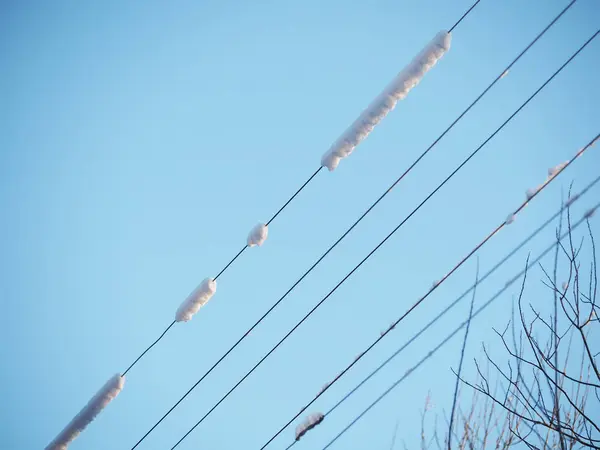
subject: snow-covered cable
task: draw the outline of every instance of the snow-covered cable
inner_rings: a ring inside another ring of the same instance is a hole
[[[247,241],[247,245],[250,247],[257,246],[261,246],[266,240],[268,236],[268,227],[265,223],[260,223],[253,227],[248,236]]]
[[[313,413],[307,416],[296,428],[295,434],[296,436],[296,441],[299,441],[302,436],[322,422],[324,418],[323,414],[319,412]]]
[[[125,382],[125,377],[117,374],[105,383],[105,384],[71,421],[44,450],[66,450],[70,444],[98,415],[121,391]]]
[[[451,40],[451,34],[445,31],[440,31],[424,49],[405,67],[362,113],[346,131],[340,136],[323,156],[320,164],[333,172],[341,160],[349,156],[360,142],[365,139],[377,124],[396,106],[397,102],[405,98],[408,94],[421,80],[424,76],[450,48]]]
[[[208,302],[215,293],[217,288],[217,284],[215,280],[211,278],[205,278],[202,282],[183,302],[177,310],[176,315],[176,322],[188,322],[198,310]]]

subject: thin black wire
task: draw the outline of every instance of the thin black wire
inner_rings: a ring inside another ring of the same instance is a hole
[[[594,39],[600,32],[599,30],[590,38],[549,78],[497,129],[473,152],[432,192],[403,221],[343,279],[334,288],[334,289],[305,316],[263,359],[267,356],[312,313],[381,246],[426,202],[448,181],[498,133],[502,129],[548,84]],[[461,265],[474,253],[490,239],[493,235],[501,229],[506,223],[503,223],[487,237],[468,255],[452,270],[447,274],[423,297],[414,304],[393,326],[395,326],[409,314],[423,301]],[[326,389],[321,392],[307,405],[277,432],[260,450],[262,450],[272,441],[323,393],[328,389]],[[329,387],[334,383],[342,376],[388,333],[389,329],[381,336],[364,352],[350,365],[333,380]],[[566,164],[558,173],[565,169],[582,153],[593,143],[593,141],[585,147],[580,150],[575,157]],[[548,184],[556,177],[548,180],[532,195],[528,201],[532,199]],[[515,215],[526,206],[527,202],[524,202],[519,209],[514,212]]]
[[[548,84],[583,50],[600,31],[599,30],[578,50],[539,88],[507,119],[504,123],[473,152],[437,187],[395,228],[370,252],[322,299],[265,355],[250,370],[177,442],[171,449],[175,448],[215,409],[271,354],[317,309],[381,247],[390,238],[436,193],[465,165],[501,130]],[[298,417],[302,410],[260,449],[263,449],[294,420]],[[571,163],[569,162],[563,167],[563,171]],[[452,272],[444,278],[445,280]],[[409,312],[417,306],[416,304]]]
[[[248,245],[245,245],[224,267],[213,279],[215,281],[229,268],[231,264],[236,261],[239,256],[248,248]]]
[[[291,202],[312,180],[319,172],[323,168],[320,166],[301,186],[272,217],[266,224],[268,226]],[[142,357],[153,347],[160,341],[176,322],[177,321],[173,321],[156,341],[155,341],[139,355],[123,374],[124,375],[137,364]],[[223,268],[213,279],[215,281],[234,263],[249,246],[245,245]]]
[[[464,13],[461,17],[448,31],[448,33],[451,33],[462,21],[480,2],[482,0],[476,0],[474,4]]]
[[[445,338],[414,366],[407,370],[403,376],[394,383],[387,389],[373,402],[354,419],[335,437],[322,449],[324,450],[328,448],[357,422],[380,401],[427,360],[432,357],[435,353],[461,330],[466,325],[468,321],[464,321],[451,333]],[[556,244],[554,241],[550,246],[545,249],[538,257],[513,277],[485,303],[476,310],[473,314],[472,320],[488,307],[508,289],[513,284],[544,257],[554,249]],[[330,409],[325,415],[326,417],[330,414],[379,371],[406,348],[411,343],[426,329],[430,327],[440,316],[439,314],[434,320],[430,322],[420,331],[401,347],[390,357],[364,379]],[[585,216],[572,226],[572,232],[579,226],[588,220]],[[566,232],[558,239],[561,240],[568,236],[568,232]],[[600,202],[593,207],[596,208],[600,207]]]
[[[125,376],[131,368],[133,368],[138,361],[152,348],[160,341],[173,326],[176,322],[175,319],[151,345],[144,350],[130,365],[123,373],[122,376]]]
[[[320,171],[324,166],[320,166],[300,187],[280,208],[269,220],[266,224],[266,226],[272,223],[275,218],[291,203],[294,199],[314,178]],[[249,246],[245,245],[227,264],[213,279],[215,281],[226,271]]]
[[[275,218],[290,204],[293,200],[313,179],[320,171],[324,166],[320,166],[300,187],[269,220],[266,224],[267,226],[272,223]],[[237,258],[250,246],[246,245],[227,263],[227,265],[212,279],[216,281],[218,277],[224,273],[228,269],[231,264],[237,260]]]
[[[287,206],[312,180],[321,170],[324,166],[319,166],[319,167],[292,196],[271,218],[266,224],[267,226],[284,210]]]
[[[279,300],[257,320],[214,365],[177,401],[142,437],[130,450],[134,450],[169,414],[206,378],[246,337],[256,327],[290,294],[343,239],[366,217],[417,164],[462,118],[483,96],[501,77],[500,74],[477,99],[469,105],[465,111],[435,140],[388,189],[353,223],[351,227],[344,232],[328,249],[288,290]],[[304,184],[292,197],[267,223],[267,225],[273,221],[283,209],[316,175],[322,169],[322,165]],[[511,67],[525,52],[525,50],[507,67]],[[547,30],[545,30],[535,39],[537,40]],[[240,251],[240,255],[244,251],[246,247]],[[215,277],[216,279],[222,272]],[[532,43],[527,48],[531,47]]]
[[[350,391],[329,410],[325,414],[325,418],[330,414],[349,398],[363,385],[402,352],[440,319],[444,316],[471,292],[475,289],[476,284],[480,285],[534,238],[566,210],[568,206],[564,205],[555,214],[550,217],[520,243],[481,277],[477,283],[472,285],[437,315],[426,325],[404,344],[393,354]],[[572,196],[571,206],[576,202],[596,184],[600,181],[600,175],[577,194]],[[523,274],[526,269],[524,269],[506,282],[504,286],[486,305],[496,298],[515,282]],[[556,246],[554,242],[536,258],[531,265],[536,264]],[[298,441],[294,441],[287,449],[291,448]],[[582,221],[578,221],[573,229],[575,229]],[[561,237],[561,241],[567,235],[566,233]],[[594,207],[600,207],[599,203]],[[480,313],[483,307],[478,310]]]

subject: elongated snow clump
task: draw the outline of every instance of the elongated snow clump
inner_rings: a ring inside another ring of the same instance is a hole
[[[319,412],[308,415],[303,422],[298,425],[295,432],[296,436],[295,440],[298,441],[305,434],[313,428],[322,422],[324,418],[323,414]]]
[[[584,217],[585,219],[589,219],[592,218],[596,211],[596,209],[595,207],[588,210],[584,213]]]
[[[566,208],[567,207],[570,207],[574,202],[578,200],[579,196],[579,194],[575,194],[569,198],[568,199],[565,203]]]
[[[561,163],[554,167],[548,169],[548,177],[549,179],[553,178],[559,173],[567,166],[568,162],[568,161]]]
[[[247,241],[247,245],[250,247],[257,246],[261,246],[266,240],[268,236],[268,225],[261,223],[259,223],[251,230],[248,236]]]
[[[526,198],[528,201],[532,199],[538,192],[539,191],[539,187],[535,187],[537,188],[531,188],[526,191]]]
[[[125,377],[117,373],[108,381],[105,384],[87,404],[44,450],[66,450],[71,442],[94,420],[98,415],[121,391],[125,382]]]
[[[384,90],[362,113],[355,121],[338,139],[323,156],[320,164],[333,172],[342,159],[348,157],[359,143],[366,138],[373,129],[395,106],[398,101],[404,99],[407,95],[421,80],[427,71],[429,71],[450,48],[451,34],[445,31],[441,31],[433,39],[391,82]]]
[[[217,286],[216,281],[210,278],[206,278],[202,282],[184,301],[177,310],[176,315],[176,322],[188,322],[198,310],[208,302],[216,292]]]

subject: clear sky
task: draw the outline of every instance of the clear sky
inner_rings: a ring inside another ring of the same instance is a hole
[[[470,5],[472,0],[443,0],[350,2],[346,0],[262,1],[58,1],[1,2],[0,21],[0,294],[2,309],[0,333],[0,441],[6,450],[43,448],[112,374],[122,371],[171,322],[181,301],[204,277],[213,276],[239,250],[254,223],[267,220],[319,165],[322,153],[388,82],[438,31],[450,27]],[[350,279],[180,446],[181,450],[258,448],[395,319],[523,200],[525,190],[544,181],[547,169],[567,159],[598,133],[600,38],[595,41]],[[128,375],[124,391],[72,445],[73,450],[129,449],[141,436],[443,130],[566,4],[567,0],[484,0],[454,32],[451,51],[335,172],[323,171],[271,226],[265,246],[248,250],[219,280],[217,295],[189,323],[179,324]],[[580,0],[547,35],[288,298],[139,448],[168,449],[290,328],[593,33],[600,24],[600,4],[595,0]],[[388,448],[396,418],[401,420],[399,435],[413,449],[419,440],[419,412],[429,390],[438,414],[449,408],[460,343],[458,338],[413,374],[337,444],[340,449]],[[600,149],[596,146],[581,158],[480,252],[481,271],[486,270],[559,207],[560,192],[572,181],[579,190],[600,172]],[[321,448],[366,404],[422,356],[465,317],[468,305],[465,301],[296,447]],[[475,279],[474,260],[459,271],[310,409],[325,410]],[[509,292],[473,324],[464,373],[470,376],[482,342],[496,342],[490,328],[507,323],[511,297]],[[551,226],[478,290],[477,302],[483,302],[523,266],[528,249],[535,253],[549,244],[554,234]],[[600,196],[597,186],[574,208],[575,217]],[[294,438],[292,426],[270,448],[283,448]],[[537,271],[529,285],[532,297],[542,292]]]

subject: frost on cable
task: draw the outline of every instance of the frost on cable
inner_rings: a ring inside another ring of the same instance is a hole
[[[123,387],[125,382],[125,377],[117,373],[106,383],[86,405],[44,450],[66,450],[71,442],[87,427],[108,404],[119,394]]]
[[[537,193],[539,190],[539,188],[531,188],[526,191],[526,198],[527,200],[531,200]]]
[[[260,223],[253,227],[248,236],[247,241],[247,245],[250,247],[257,246],[261,246],[266,240],[268,236],[268,225]]]
[[[295,430],[296,437],[296,441],[300,440],[301,437],[305,434],[323,421],[324,417],[322,413],[319,412],[308,415],[306,419],[296,427],[296,432]]]
[[[320,164],[332,171],[337,167],[340,161],[350,155],[358,144],[367,137],[373,129],[395,106],[398,101],[404,99],[407,95],[421,80],[427,71],[429,71],[448,50],[451,42],[451,34],[445,31],[441,31],[434,38],[392,81],[384,90],[362,113],[355,121],[338,139],[323,156]]]
[[[579,196],[579,194],[572,195],[574,196],[569,197],[565,204],[566,207],[570,207],[574,202],[578,200]]]
[[[562,163],[561,163],[556,166],[549,169],[548,170],[548,177],[549,179],[553,178],[561,171],[566,167],[569,162],[567,161]]]
[[[206,278],[202,282],[184,301],[177,310],[176,315],[176,322],[188,322],[198,310],[208,302],[215,293],[217,286],[216,281],[210,278]]]

